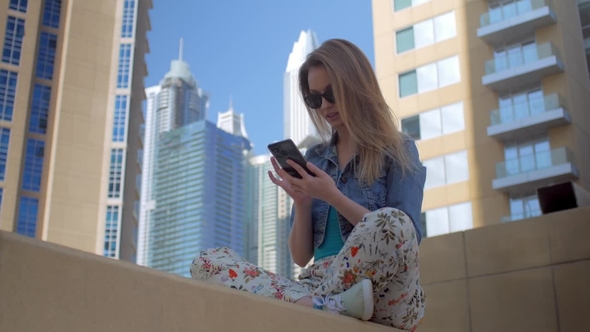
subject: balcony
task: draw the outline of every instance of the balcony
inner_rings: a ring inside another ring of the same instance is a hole
[[[561,60],[558,52],[554,45],[550,43],[538,44],[530,44],[503,52],[497,53],[494,59],[490,60],[485,63],[485,74],[482,78],[482,84],[492,89],[497,92],[504,92],[517,89],[517,88],[541,81],[544,77],[563,72],[564,66]]]
[[[565,125],[571,123],[571,118],[566,109],[565,99],[557,94],[551,94],[537,100],[530,100],[524,103],[517,104],[491,111],[491,125],[487,129],[488,136],[493,137],[498,140],[503,141],[515,140],[527,137],[531,137],[545,132],[550,128]]]
[[[506,44],[510,44],[534,34],[537,29],[556,23],[556,16],[550,6],[549,0],[521,0],[495,7],[480,16],[480,27],[477,31],[477,35],[487,43],[493,45]]]
[[[569,181],[578,178],[579,174],[577,167],[574,165],[572,153],[567,148],[563,147],[557,149],[524,156],[514,159],[501,162],[496,165],[496,179],[493,180],[493,189],[513,195],[530,193],[534,192],[537,188],[556,183]]]

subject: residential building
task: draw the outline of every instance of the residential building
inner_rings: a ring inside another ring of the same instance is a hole
[[[246,158],[252,147],[247,138],[231,134],[217,127],[213,123],[203,120],[160,134],[157,142],[153,186],[154,198],[157,203],[152,213],[147,252],[147,266],[156,269],[188,277],[190,264],[199,251],[213,247],[227,246],[244,256],[244,221],[246,217]]]
[[[147,72],[144,56],[149,50],[146,34],[150,28],[149,11],[152,7],[152,0],[113,0],[108,7],[97,1],[63,0],[0,0],[0,35],[4,36],[0,67],[0,229],[10,231],[113,258],[134,261],[136,253],[137,215],[135,202],[139,199],[138,176],[141,171],[137,161],[138,152],[142,147],[140,125],[144,122],[140,105],[145,97],[143,82]]]
[[[297,146],[308,137],[317,138],[318,134],[308,114],[299,90],[298,72],[300,67],[306,59],[308,54],[320,46],[315,32],[309,30],[301,31],[298,40],[294,43],[292,51],[289,56],[287,66],[284,75],[284,137],[292,139]]]
[[[137,264],[146,266],[148,253],[150,234],[152,226],[151,220],[153,212],[157,205],[154,190],[156,154],[159,138],[161,134],[205,119],[209,106],[209,95],[201,89],[190,70],[189,66],[183,59],[183,39],[180,43],[178,60],[173,60],[169,71],[157,86],[146,88],[147,102],[145,112],[146,121],[145,126],[145,147],[143,153],[142,191],[141,196],[139,232],[138,247],[139,245]]]
[[[407,0],[372,0],[373,12],[376,70],[380,85],[389,105],[400,120],[402,131],[417,139],[423,165],[428,168],[422,214],[426,235],[433,236],[491,224],[529,218],[558,209],[555,195],[543,188],[564,183],[577,194],[571,200],[586,196],[590,186],[590,112],[590,87],[588,69],[590,42],[590,6],[588,1],[510,0],[469,1]]]

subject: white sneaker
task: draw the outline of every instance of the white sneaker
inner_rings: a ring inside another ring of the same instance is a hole
[[[354,285],[349,289],[342,293],[337,295],[331,295],[313,298],[314,307],[320,309],[335,313],[337,313],[367,321],[372,317],[374,308],[372,281],[368,279],[363,279],[362,281]]]

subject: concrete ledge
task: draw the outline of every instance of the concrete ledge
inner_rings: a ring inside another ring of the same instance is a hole
[[[420,248],[422,282],[426,296],[426,316],[418,332],[438,332],[442,331],[463,332],[528,331],[544,332],[567,331],[590,331],[590,320],[585,316],[590,310],[590,289],[587,285],[590,278],[590,241],[586,240],[590,232],[590,207],[584,207],[549,214],[521,221],[500,224],[424,239]]]
[[[21,332],[73,332],[140,331],[144,332],[199,331],[277,331],[286,332],[317,331],[398,331],[391,328],[346,317],[323,312],[226,288],[198,282],[127,263],[113,260],[6,232],[0,232],[0,331]]]

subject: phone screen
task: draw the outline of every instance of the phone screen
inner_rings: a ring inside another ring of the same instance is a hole
[[[300,174],[292,167],[288,163],[287,165],[287,160],[291,159],[307,171],[309,175],[315,176],[315,174],[309,170],[306,166],[307,162],[299,150],[291,139],[281,141],[267,145],[269,150],[272,153],[281,167],[282,168],[293,177],[302,178]]]

